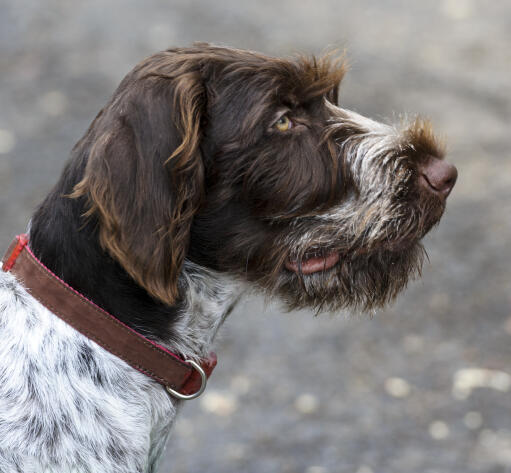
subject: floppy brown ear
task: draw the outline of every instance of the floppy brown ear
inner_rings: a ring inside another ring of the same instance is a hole
[[[203,193],[203,166],[199,145],[201,136],[200,123],[205,105],[205,93],[198,66],[190,61],[168,53],[161,53],[142,63],[124,79],[110,102],[97,117],[81,145],[86,147],[87,161],[83,178],[75,187],[71,197],[85,196],[89,204],[85,215],[98,217],[100,243],[149,294],[167,304],[174,304],[179,295],[178,278],[188,247],[190,227]]]

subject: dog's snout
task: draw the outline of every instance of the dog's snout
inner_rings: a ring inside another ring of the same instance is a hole
[[[455,166],[437,158],[431,157],[427,161],[419,166],[419,182],[422,187],[445,198],[449,195],[456,182],[458,174],[457,168]]]

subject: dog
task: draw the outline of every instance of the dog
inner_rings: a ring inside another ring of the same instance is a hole
[[[186,48],[169,49],[145,59],[128,74],[75,147],[59,181],[32,216],[28,230],[30,250],[56,276],[135,331],[187,359],[196,361],[208,355],[217,331],[243,293],[253,288],[280,299],[289,310],[307,308],[317,311],[347,309],[369,312],[390,302],[421,270],[425,252],[420,239],[439,222],[457,176],[456,168],[444,161],[444,149],[426,120],[418,119],[396,126],[381,124],[338,105],[338,87],[346,71],[343,59],[333,54],[283,59],[243,50],[199,44]],[[0,472],[93,472],[116,473],[155,472],[180,402],[158,384],[68,325],[34,298],[14,275],[3,271],[0,276]]]

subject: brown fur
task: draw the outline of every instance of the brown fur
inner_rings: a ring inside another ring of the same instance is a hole
[[[342,56],[330,53],[321,57],[273,58],[258,53],[201,44],[194,47],[164,51],[146,59],[128,74],[75,150],[86,162],[85,171],[70,196],[87,198],[86,216],[97,218],[101,245],[152,297],[171,306],[180,298],[179,276],[185,258],[218,271],[234,273],[284,297],[290,308],[307,306],[335,308],[353,306],[369,309],[389,302],[406,284],[409,277],[419,273],[424,252],[418,240],[440,219],[446,202],[418,187],[418,165],[430,156],[442,158],[444,154],[427,121],[417,120],[399,130],[381,125],[335,106],[339,86],[346,69]],[[284,268],[290,258],[303,262],[312,254],[325,254],[337,250],[342,256],[340,263],[328,272],[310,275],[294,274]],[[272,124],[284,113],[292,120],[293,128],[279,133]],[[360,153],[368,161],[379,155],[368,171],[361,163]]]
[[[240,64],[245,64],[247,74],[264,71],[269,74],[286,74],[286,80],[310,99],[329,93],[335,95],[338,84],[345,72],[343,62],[330,54],[321,58],[302,58],[292,61],[270,58],[253,52],[205,47],[199,48],[171,50],[157,54],[139,64],[122,82],[107,106],[102,110],[80,144],[89,149],[85,174],[69,196],[74,198],[86,197],[89,203],[85,216],[95,215],[99,221],[99,234],[101,245],[125,268],[128,273],[154,297],[168,304],[173,304],[178,296],[178,277],[188,248],[190,227],[204,195],[204,170],[200,147],[203,121],[207,119],[205,111],[208,98],[204,80],[206,75],[212,75],[223,69],[225,74],[235,69],[237,75],[244,73]],[[256,113],[244,126],[249,130],[259,117]],[[163,123],[156,123],[156,117],[163,118]],[[146,126],[146,133],[136,127]],[[163,132],[167,139],[160,140]],[[336,156],[331,152],[333,162]]]

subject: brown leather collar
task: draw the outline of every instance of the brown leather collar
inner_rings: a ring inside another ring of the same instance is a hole
[[[206,381],[216,364],[216,355],[212,352],[209,358],[202,360],[199,365],[191,360],[184,360],[161,346],[141,335],[89,300],[69,286],[55,275],[36,258],[28,246],[28,235],[19,235],[10,245],[2,261],[2,270],[10,272],[21,281],[29,293],[43,305],[75,329],[136,369],[162,384],[170,394],[179,399],[192,399],[201,394],[205,387]]]

